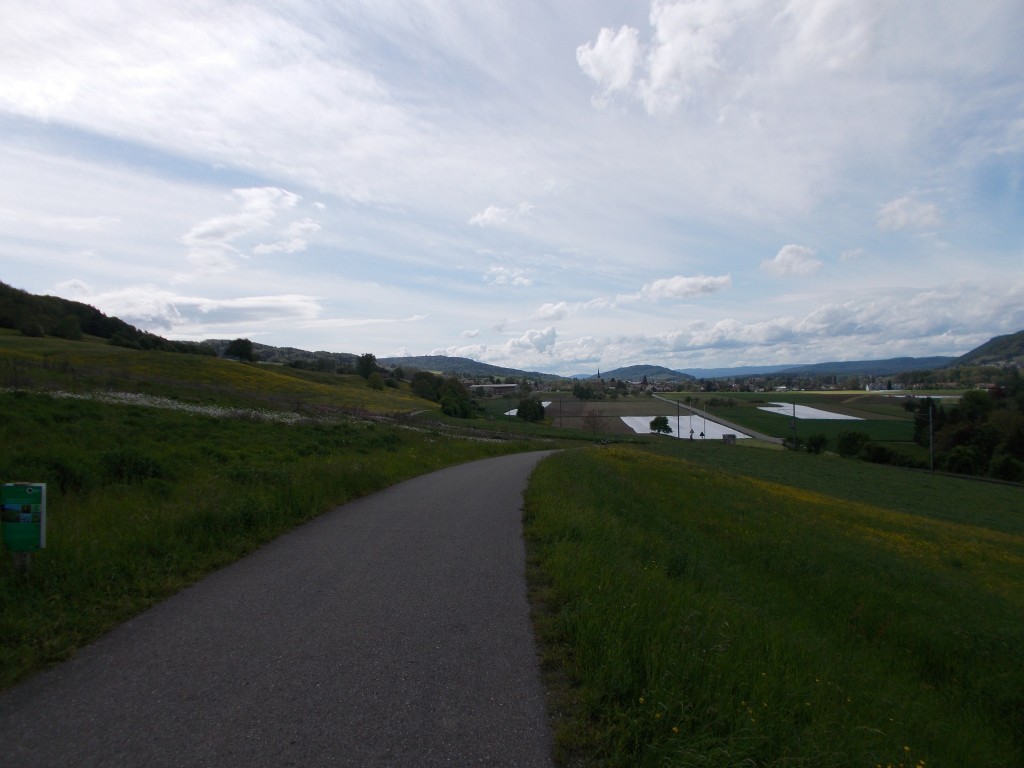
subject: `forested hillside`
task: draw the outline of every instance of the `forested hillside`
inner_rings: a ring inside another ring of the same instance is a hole
[[[18,330],[26,336],[54,336],[76,341],[86,335],[107,339],[114,344],[125,347],[206,354],[215,354],[213,349],[197,343],[172,341],[139,329],[115,317],[109,317],[90,305],[53,296],[38,296],[0,282],[0,327]]]
[[[989,341],[956,360],[954,364],[960,366],[999,365],[1001,366],[1012,365],[1019,367],[1024,364],[1024,330],[1016,333],[994,337]]]

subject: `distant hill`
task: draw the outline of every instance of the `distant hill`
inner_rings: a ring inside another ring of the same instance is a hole
[[[210,348],[191,342],[171,341],[152,333],[143,331],[115,317],[108,316],[90,305],[58,297],[35,295],[0,282],[0,327],[17,330],[28,336],[53,336],[76,340],[84,334],[104,339],[120,346],[141,349],[212,354]]]
[[[285,365],[300,363],[302,367],[332,371],[343,369],[354,369],[358,355],[350,353],[339,353],[323,351],[313,352],[291,347],[278,347],[252,342],[253,353],[256,360],[265,363]],[[232,340],[220,339],[211,339],[204,342],[215,350],[218,356],[223,356]]]
[[[780,373],[796,375],[853,375],[882,376],[907,372],[939,369],[947,367],[957,358],[936,356],[921,358],[904,357],[870,361],[830,362],[783,368]]]
[[[697,379],[733,378],[773,374],[782,371],[791,366],[783,365],[773,365],[769,366],[743,366],[727,368],[702,369],[685,369],[685,373]]]
[[[968,353],[955,360],[955,365],[971,366],[982,365],[1015,365],[1019,367],[1024,365],[1024,330],[1016,333],[995,337]]]
[[[694,378],[690,374],[655,365],[634,365],[601,372],[601,378],[606,380],[639,381],[645,377],[649,380],[686,380]],[[596,378],[597,374],[579,374],[572,377],[577,379]]]
[[[553,374],[527,371],[517,369],[495,366],[466,358],[437,355],[413,356],[378,358],[378,363],[385,366],[408,368],[461,376],[474,376],[481,377],[488,376],[536,379],[552,379],[563,378]]]

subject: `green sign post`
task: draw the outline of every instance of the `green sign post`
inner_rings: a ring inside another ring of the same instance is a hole
[[[46,483],[5,483],[0,489],[0,525],[4,547],[14,553],[31,553],[46,546]]]

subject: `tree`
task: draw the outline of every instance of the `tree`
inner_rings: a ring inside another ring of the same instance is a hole
[[[370,388],[376,390],[383,390],[385,386],[383,379],[378,371],[375,371],[367,377],[367,383]]]
[[[821,454],[828,442],[826,434],[816,433],[808,437],[807,444],[807,452],[815,454]]]
[[[454,375],[443,380],[438,390],[438,398],[441,405],[441,409],[444,414],[460,418],[469,418],[473,416],[474,405],[468,389]]]
[[[411,381],[411,387],[413,392],[418,396],[435,402],[439,402],[438,391],[442,380],[434,374],[428,371],[416,371],[413,375]]]
[[[585,429],[594,433],[595,437],[605,429],[607,421],[602,410],[598,409],[589,409],[583,418],[583,424]]]
[[[230,342],[225,350],[225,357],[235,358],[241,361],[253,361],[255,358],[253,344],[249,339],[239,338]]]
[[[669,426],[668,417],[663,415],[654,417],[649,424],[651,431],[660,434],[672,434],[673,429]]]
[[[367,380],[372,374],[378,370],[377,361],[375,355],[371,353],[366,353],[357,357],[356,366],[356,373]]]
[[[871,437],[866,433],[854,431],[842,431],[837,437],[837,450],[840,455],[844,457],[852,457],[857,456],[869,441]]]
[[[597,398],[598,394],[595,390],[593,384],[576,382],[573,386],[572,391],[573,396],[580,400],[588,400]]]
[[[76,315],[70,314],[63,317],[54,331],[54,335],[58,337],[70,340],[81,340],[83,335],[79,318]]]
[[[539,401],[531,397],[527,397],[520,400],[517,410],[517,417],[529,422],[538,422],[543,420],[545,415],[545,410],[543,404]]]

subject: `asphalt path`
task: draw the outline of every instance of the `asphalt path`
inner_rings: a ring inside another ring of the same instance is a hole
[[[111,632],[69,660],[0,695],[0,764],[7,768],[112,766],[127,767],[247,766],[551,766],[551,738],[527,602],[521,518],[523,488],[543,452],[488,459],[432,473],[337,508],[212,575]]]

